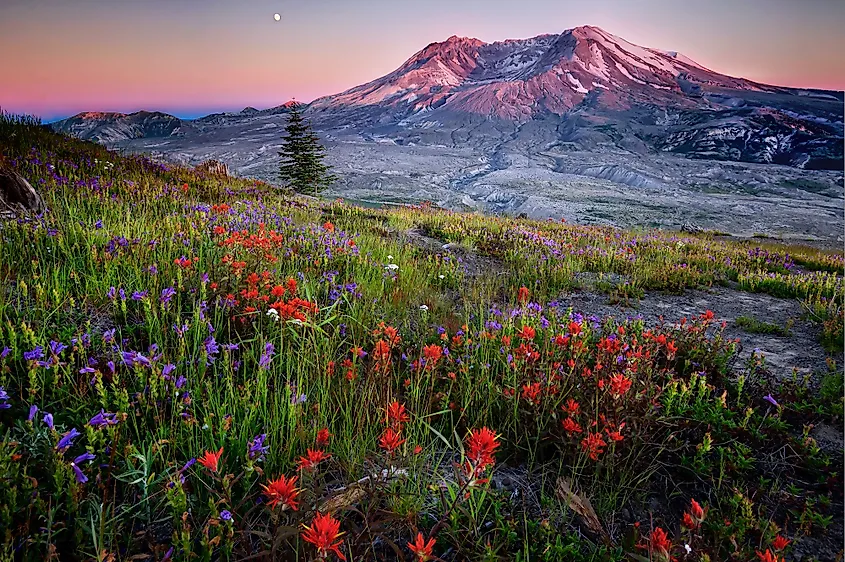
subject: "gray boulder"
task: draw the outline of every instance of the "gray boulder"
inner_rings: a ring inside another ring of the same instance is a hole
[[[26,179],[14,171],[0,168],[0,218],[12,218],[24,214],[41,214],[46,210],[46,206],[42,198]]]

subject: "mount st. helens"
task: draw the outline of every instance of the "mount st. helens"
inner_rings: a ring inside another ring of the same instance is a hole
[[[843,93],[765,85],[715,72],[676,52],[639,47],[595,27],[584,26],[553,35],[491,43],[457,36],[425,47],[390,74],[344,92],[312,101],[306,113],[327,142],[331,159],[341,179],[333,194],[364,200],[417,201],[427,199],[448,207],[630,225],[677,226],[687,221],[738,234],[761,233],[833,240],[842,232]],[[277,149],[287,108],[282,106],[260,111],[253,108],[186,121],[155,112],[118,115],[81,114],[53,125],[58,129],[124,149],[149,152],[188,163],[213,158],[225,161],[235,173],[272,180],[277,166]]]

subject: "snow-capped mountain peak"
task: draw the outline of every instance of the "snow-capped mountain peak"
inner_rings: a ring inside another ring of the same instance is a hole
[[[442,107],[452,110],[483,114],[522,122],[543,110],[562,115],[580,104],[591,94],[599,94],[601,103],[611,106],[625,106],[636,101],[670,98],[672,104],[689,105],[702,85],[741,89],[758,89],[761,85],[715,73],[677,52],[638,46],[595,26],[580,26],[558,34],[486,43],[478,39],[453,35],[444,41],[430,44],[412,56],[395,71],[383,77],[333,96],[322,98],[312,103],[312,111],[331,111],[364,106],[382,106],[396,112],[412,114]]]

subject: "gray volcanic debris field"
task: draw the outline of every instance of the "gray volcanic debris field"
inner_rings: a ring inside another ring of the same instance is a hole
[[[515,139],[488,150],[482,147],[400,144],[393,138],[368,136],[334,129],[321,131],[328,149],[328,159],[340,179],[325,195],[362,201],[408,203],[431,201],[445,208],[511,214],[525,213],[532,218],[555,218],[580,223],[677,228],[687,223],[740,236],[763,234],[777,237],[841,242],[843,229],[842,172],[807,170],[779,165],[690,159],[666,153],[640,154],[614,148],[586,151],[573,145],[546,143],[538,147]],[[178,137],[124,140],[112,145],[193,165],[210,158],[226,162],[234,174],[275,182],[280,138],[286,118],[284,113],[244,118],[231,125]]]

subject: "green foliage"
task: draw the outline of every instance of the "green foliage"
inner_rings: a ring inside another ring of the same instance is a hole
[[[746,316],[740,316],[735,319],[735,324],[747,332],[752,333],[756,333],[769,334],[787,337],[791,335],[791,328],[794,322],[790,320],[785,327],[775,324],[758,320],[752,317]]]

